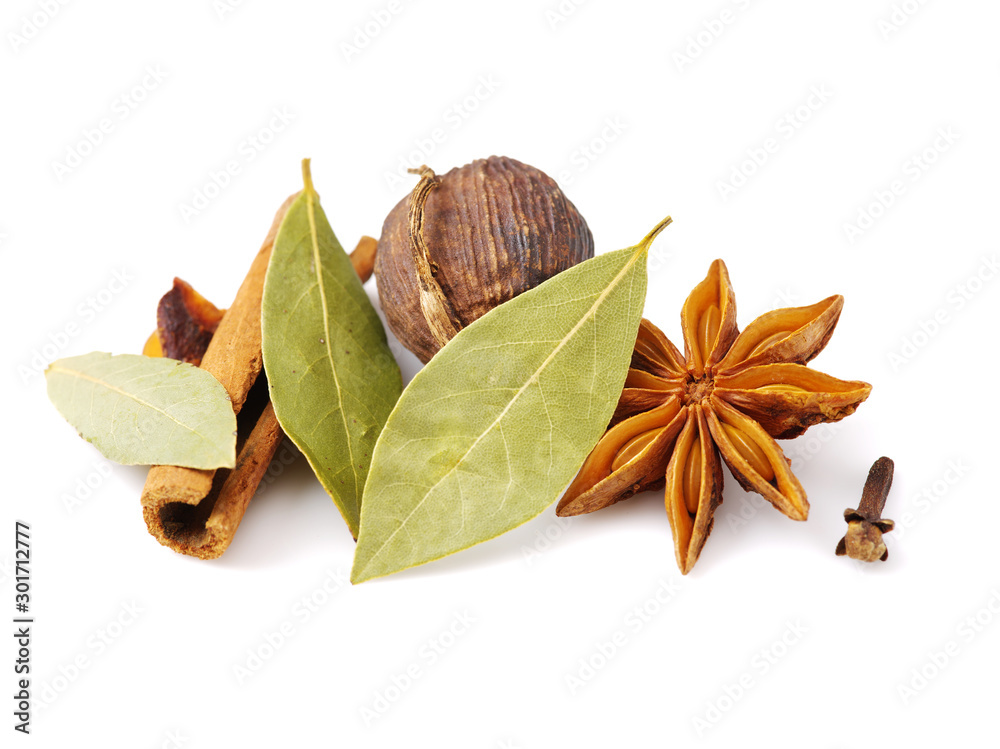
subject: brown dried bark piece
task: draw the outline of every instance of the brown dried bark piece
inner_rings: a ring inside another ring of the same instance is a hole
[[[175,277],[172,289],[161,298],[157,311],[157,337],[163,356],[183,361],[198,366],[225,312],[219,309],[196,291],[185,281]]]
[[[827,344],[842,309],[843,298],[835,295],[811,306],[776,310],[757,318],[741,334],[737,327],[735,297],[724,262],[715,260],[706,278],[692,290],[681,311],[684,355],[656,327],[646,319],[641,322],[626,383],[612,423],[557,506],[560,516],[590,513],[665,481],[665,504],[672,531],[678,566],[685,575],[694,565],[711,530],[714,512],[722,500],[722,461],[745,490],[758,492],[791,519],[804,520],[810,510],[806,495],[775,439],[797,436],[816,423],[836,421],[852,413],[871,391],[868,383],[840,380],[805,367]]]

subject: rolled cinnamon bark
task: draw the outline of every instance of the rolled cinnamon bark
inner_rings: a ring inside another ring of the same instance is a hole
[[[265,276],[278,229],[296,194],[289,197],[278,210],[266,238],[242,284],[233,303],[222,319],[205,352],[200,366],[215,376],[228,392],[237,416],[238,432],[249,432],[238,439],[235,469],[201,470],[175,466],[153,466],[150,470],[141,497],[144,518],[151,534],[162,544],[182,553],[206,559],[219,557],[230,544],[247,506],[283,436],[269,403],[262,409],[239,417],[262,368],[261,337],[261,306]]]
[[[202,358],[200,367],[212,373],[227,390],[237,416],[237,459],[234,469],[202,470],[173,466],[155,466],[150,469],[141,497],[144,518],[151,534],[162,544],[178,552],[205,559],[217,558],[226,550],[283,437],[267,394],[266,381],[262,376],[261,329],[261,306],[265,276],[278,229],[297,193],[288,198],[278,210],[268,234],[232,304],[221,320]],[[378,243],[370,237],[363,237],[350,257],[363,284],[371,275]]]

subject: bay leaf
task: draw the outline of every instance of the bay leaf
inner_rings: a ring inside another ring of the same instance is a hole
[[[304,190],[290,207],[278,231],[265,282],[262,309],[263,360],[272,402],[281,428],[303,453],[326,491],[331,495],[355,539],[358,533],[362,495],[375,442],[401,391],[401,372],[388,346],[385,331],[348,257],[334,234],[313,187],[308,160],[303,161]]]
[[[108,459],[127,465],[174,465],[199,469],[230,468],[235,465],[236,418],[226,390],[210,373],[196,367],[170,359],[128,354],[114,356],[108,353],[93,353],[56,360],[45,371],[48,396],[67,421]]]
[[[653,239],[669,222],[669,217],[636,246],[598,256],[563,272],[494,309],[458,333],[412,380],[395,407],[378,441],[362,505],[361,529],[351,577],[357,583],[425,563],[497,536],[532,519],[558,498],[605,430],[619,398],[629,365],[645,299],[647,250]]]

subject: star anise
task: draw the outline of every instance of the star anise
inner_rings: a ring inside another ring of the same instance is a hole
[[[723,499],[720,455],[744,490],[758,492],[789,518],[805,521],[809,507],[806,495],[775,439],[796,437],[813,424],[837,421],[855,411],[871,392],[868,383],[840,380],[804,366],[825,347],[839,318],[844,297],[836,295],[810,306],[774,310],[757,318],[741,334],[737,328],[735,299],[725,263],[715,260],[706,278],[690,294],[681,312],[684,355],[649,321],[642,319],[622,397],[610,425],[558,505],[557,514],[564,516],[591,512],[665,483],[665,501],[679,568],[685,575],[694,565],[711,530],[715,510]]]

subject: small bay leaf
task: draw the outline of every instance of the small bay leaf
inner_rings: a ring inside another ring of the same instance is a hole
[[[127,465],[173,465],[199,469],[230,468],[235,465],[236,417],[225,389],[211,374],[199,368],[170,359],[127,354],[114,356],[108,353],[95,352],[54,361],[45,372],[48,396],[63,416],[108,459]]]
[[[290,207],[278,231],[265,282],[262,309],[263,358],[272,402],[281,428],[303,453],[326,491],[331,495],[355,539],[358,535],[362,495],[375,442],[402,389],[400,370],[387,344],[386,333],[358,278],[350,260],[337,239],[321,207],[306,160],[302,163],[305,188]]]
[[[362,505],[361,529],[351,580],[357,583],[437,559],[499,535],[536,516],[557,499],[606,428],[618,400],[627,373],[645,299],[647,250],[654,237],[670,222],[667,218],[637,246],[598,256],[569,269],[490,311],[457,334],[411,381],[391,415],[378,441]]]

